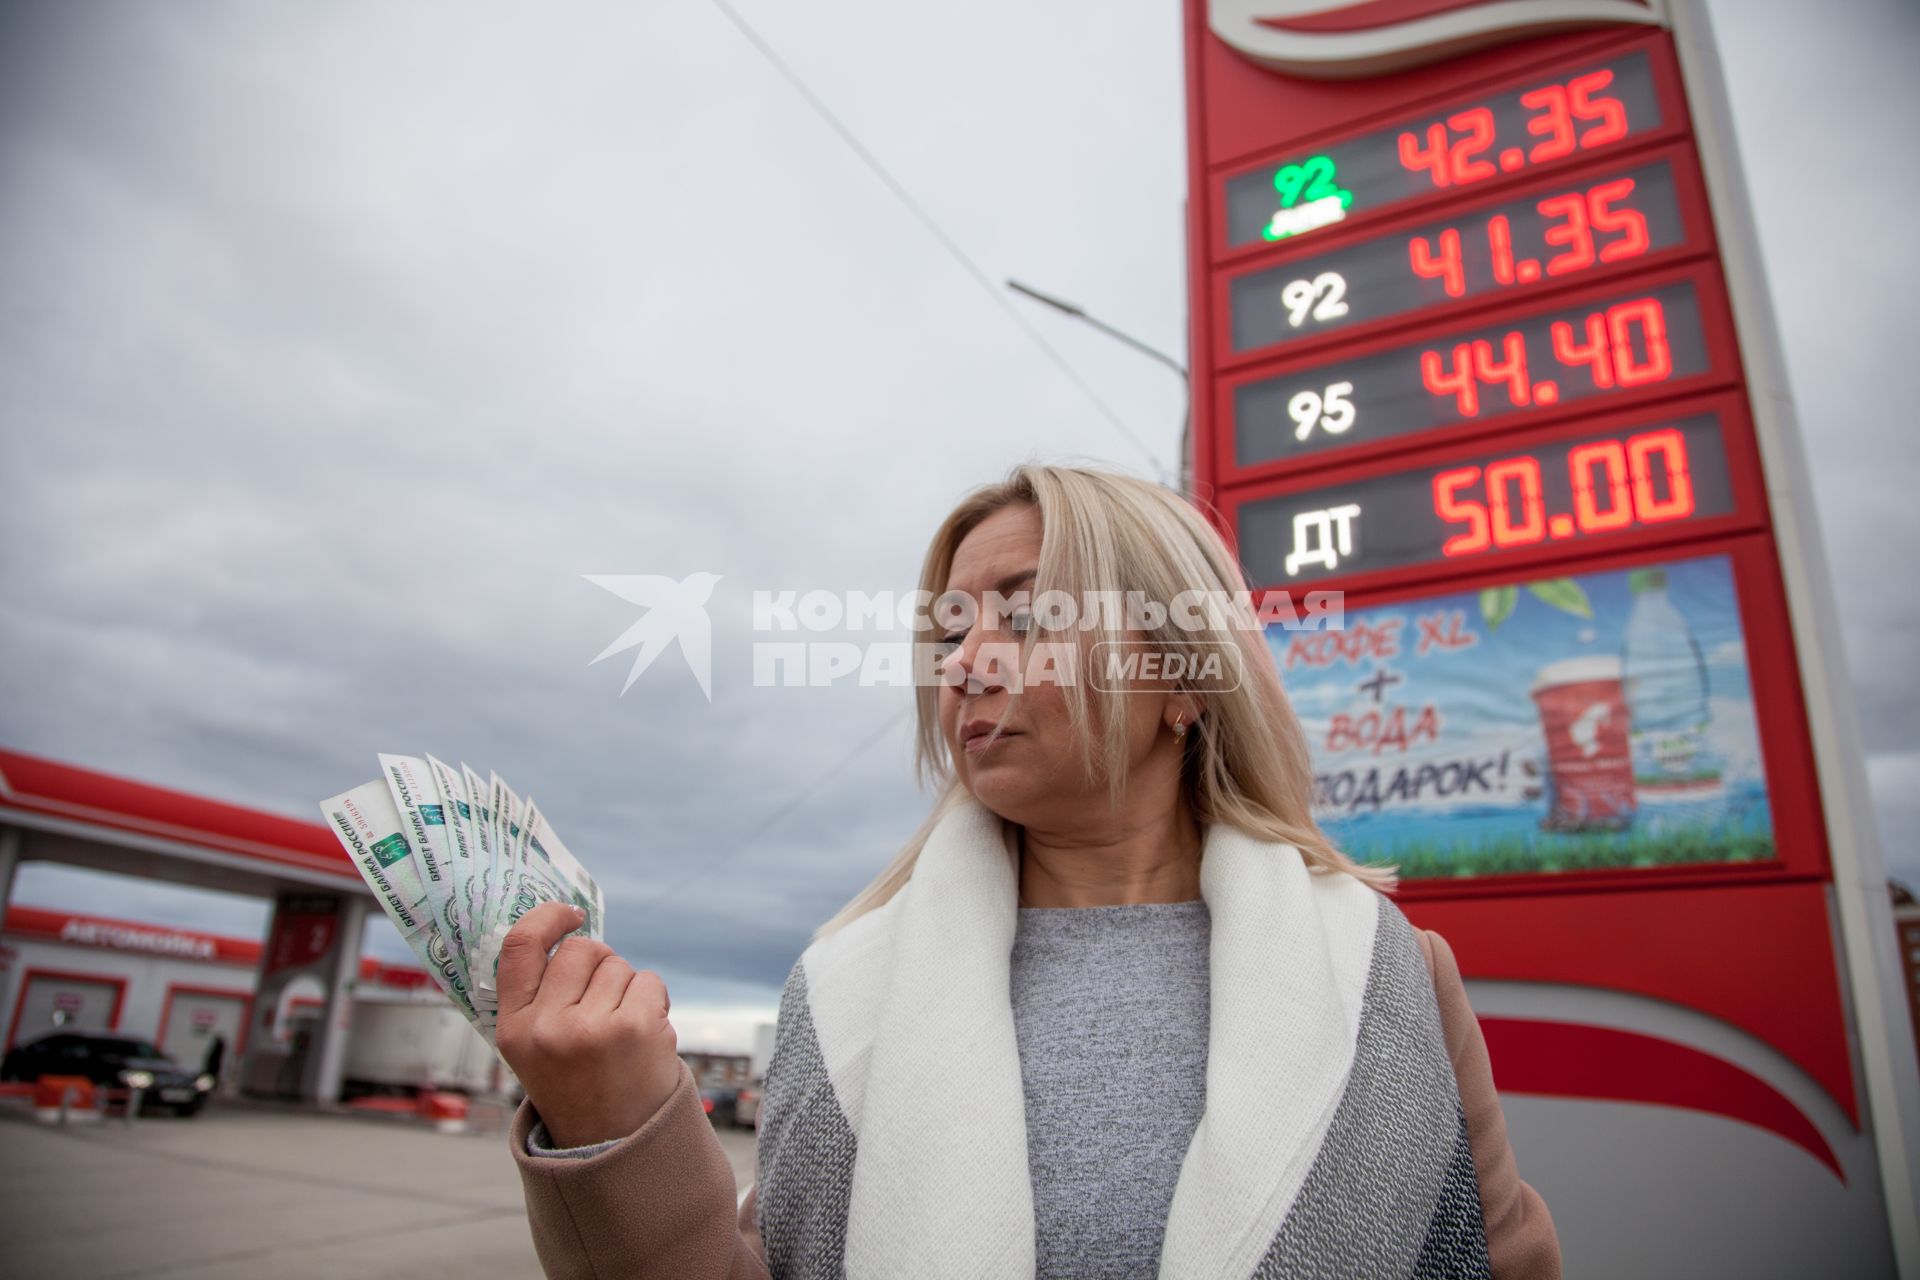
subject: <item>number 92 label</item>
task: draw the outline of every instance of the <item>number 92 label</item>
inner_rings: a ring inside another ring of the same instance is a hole
[[[1350,309],[1345,301],[1347,285],[1343,275],[1328,270],[1308,279],[1295,279],[1282,287],[1280,297],[1288,312],[1288,323],[1296,330],[1313,323],[1322,323],[1346,316]]]

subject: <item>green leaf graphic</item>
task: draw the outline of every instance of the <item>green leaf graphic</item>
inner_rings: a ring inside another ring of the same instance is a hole
[[[1564,612],[1580,617],[1590,619],[1594,616],[1590,603],[1583,589],[1570,577],[1527,584],[1530,592],[1545,603]]]
[[[1483,618],[1490,631],[1496,630],[1512,613],[1517,603],[1517,590],[1513,585],[1485,589],[1480,592],[1480,606]]]

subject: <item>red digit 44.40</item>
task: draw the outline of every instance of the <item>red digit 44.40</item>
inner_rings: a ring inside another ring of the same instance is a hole
[[[1673,363],[1663,307],[1655,297],[1620,303],[1585,318],[1579,333],[1570,322],[1556,320],[1551,329],[1555,357],[1568,368],[1587,368],[1596,389],[1627,388],[1661,381],[1672,375]]]
[[[1553,359],[1562,370],[1585,370],[1595,390],[1627,389],[1662,381],[1672,376],[1674,366],[1663,305],[1656,297],[1645,297],[1619,303],[1575,321],[1554,321],[1550,328]],[[1499,389],[1511,409],[1553,404],[1559,400],[1561,383],[1543,384],[1536,397],[1525,334],[1515,329],[1493,340],[1479,339],[1419,353],[1419,365],[1424,388],[1435,396],[1452,396],[1457,414],[1470,419],[1481,414],[1483,389]]]

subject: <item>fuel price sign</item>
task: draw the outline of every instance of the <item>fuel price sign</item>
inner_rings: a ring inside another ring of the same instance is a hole
[[[1544,195],[1510,199],[1400,233],[1392,233],[1234,277],[1228,285],[1232,351],[1251,352],[1457,300],[1582,275],[1682,244],[1689,232],[1679,207],[1671,164],[1663,161],[1564,185]]]
[[[1229,247],[1276,242],[1341,222],[1350,214],[1386,209],[1439,192],[1471,188],[1506,174],[1523,173],[1566,158],[1593,154],[1660,128],[1664,116],[1647,54],[1635,53],[1532,79],[1518,87],[1488,96],[1465,99],[1355,138],[1229,177],[1224,184],[1224,209]]]
[[[1431,563],[1465,562],[1499,551],[1584,542],[1646,529],[1673,528],[1735,511],[1735,497],[1717,415],[1706,414],[1671,423],[1392,471],[1350,483],[1250,501],[1238,510],[1243,562],[1257,582],[1287,584]]]
[[[1704,1240],[1740,1274],[1920,1275],[1919,1161],[1901,1135],[1920,1132],[1920,1090],[1902,989],[1880,980],[1892,926],[1842,662],[1844,614],[1829,593],[1798,435],[1703,0],[1186,0],[1193,491],[1228,536],[1256,593],[1303,590],[1342,599],[1341,623],[1266,631],[1293,713],[1284,730],[1312,758],[1312,815],[1334,845],[1360,862],[1394,868],[1413,922],[1455,939],[1502,1091],[1529,1094],[1527,1158],[1546,1184],[1612,1190],[1555,1201],[1555,1217],[1595,1275],[1663,1275]],[[1621,1138],[1596,1156],[1595,1125]]]
[[[1235,462],[1244,466],[1374,442],[1456,424],[1493,422],[1518,413],[1683,382],[1710,371],[1711,359],[1696,286],[1689,280],[1647,289],[1634,288],[1573,306],[1560,305],[1500,322],[1420,338],[1372,354],[1312,365],[1236,385],[1231,398]]]

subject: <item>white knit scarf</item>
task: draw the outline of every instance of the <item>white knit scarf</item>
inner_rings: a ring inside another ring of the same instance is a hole
[[[1354,1227],[1311,1222],[1302,1201],[1329,1200],[1378,1161],[1378,1123],[1353,1096],[1357,1047],[1392,1042],[1377,1080],[1433,1084],[1408,1138],[1419,1172],[1381,1170],[1378,1177],[1405,1183],[1379,1212],[1394,1214],[1400,1258],[1431,1234],[1428,1218],[1465,1213],[1444,1204],[1443,1181],[1459,1191],[1458,1098],[1434,1022],[1412,1030],[1387,1025],[1362,1040],[1363,1019],[1405,1016],[1362,1007],[1381,1002],[1376,943],[1392,942],[1390,961],[1403,979],[1408,961],[1428,980],[1410,930],[1379,894],[1347,874],[1310,874],[1299,852],[1216,824],[1206,829],[1199,880],[1211,916],[1210,1007],[1205,1109],[1183,1162],[1166,1227],[1160,1275],[1171,1280],[1226,1280],[1298,1272],[1284,1263],[1280,1237],[1294,1215],[1293,1233],[1355,1234]],[[907,885],[887,904],[810,947],[795,970],[805,983],[803,1008],[784,1012],[768,1106],[782,1065],[804,1051],[790,1022],[806,1023],[857,1151],[844,1201],[844,1274],[854,1280],[1033,1277],[1036,1252],[1023,1088],[1010,995],[1010,956],[1016,928],[1017,864],[1003,822],[970,800],[943,817],[924,847]],[[810,1212],[798,1185],[813,1187],[832,1154],[805,1146],[817,1123],[762,1136],[763,1195],[780,1220],[762,1228],[770,1235]],[[1358,1122],[1376,1125],[1316,1181],[1329,1186],[1302,1195],[1330,1140]],[[1374,1258],[1372,1241],[1328,1239],[1292,1247]],[[817,1260],[790,1268],[791,1275],[829,1273]],[[1471,1218],[1452,1227],[1479,1232],[1477,1193]]]

